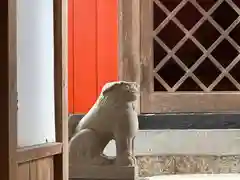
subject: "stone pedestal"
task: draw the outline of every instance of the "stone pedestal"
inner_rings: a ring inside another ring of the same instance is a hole
[[[89,111],[82,119],[75,122],[71,118],[69,122],[69,171],[70,179],[84,179],[93,180],[97,179],[108,180],[135,180],[138,173],[136,166],[137,166],[136,160],[133,154],[133,144],[134,138],[138,130],[138,116],[135,110],[135,103],[138,97],[139,91],[139,85],[134,82],[117,81],[115,82],[110,82],[105,84],[99,97],[93,106]],[[102,153],[108,143],[114,139],[116,143],[116,157],[112,159]]]
[[[84,166],[74,167],[70,167],[69,171],[70,179],[73,180],[136,180],[138,177],[138,168],[136,167],[119,167],[115,166],[111,165],[113,166]]]

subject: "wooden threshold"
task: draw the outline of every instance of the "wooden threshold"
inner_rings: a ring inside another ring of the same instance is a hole
[[[45,144],[37,145],[28,147],[18,148],[17,151],[17,161],[18,163],[22,163],[30,161],[47,157],[56,155],[62,153],[62,143],[47,143]]]
[[[187,112],[183,113],[165,113],[157,114],[159,113],[147,114],[140,114],[138,115],[139,125],[139,130],[186,130],[195,129],[193,130],[200,129],[210,130],[221,129],[240,129],[240,114],[239,112],[219,113],[213,112],[209,113],[205,112],[201,113],[191,112]],[[81,120],[84,116],[86,114],[74,114],[69,117],[71,118],[77,121],[77,120]]]

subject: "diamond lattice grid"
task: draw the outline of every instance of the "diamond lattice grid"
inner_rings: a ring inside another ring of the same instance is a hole
[[[166,91],[170,92],[183,91],[198,91],[202,92],[221,91],[240,91],[240,76],[235,73],[238,66],[240,69],[240,51],[239,38],[240,10],[238,4],[231,0],[218,0],[213,3],[213,1],[187,0],[183,0],[176,4],[175,1],[163,0],[153,0],[154,6],[154,27],[153,31],[154,47],[154,87],[155,91]],[[227,18],[223,18],[225,14]]]

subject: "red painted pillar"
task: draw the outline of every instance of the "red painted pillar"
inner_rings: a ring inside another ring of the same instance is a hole
[[[117,72],[118,62],[118,11],[117,0],[69,0],[69,90],[69,113],[86,113],[95,101],[103,85],[108,81],[117,80],[118,76],[118,70]]]
[[[74,0],[74,13],[73,17],[74,21],[73,20],[74,30],[73,34],[74,42],[73,46],[74,54],[74,88],[74,113],[84,113],[88,111],[91,106],[92,106],[96,99],[97,93],[97,64],[96,60],[97,56],[96,52],[97,43],[96,38],[97,32],[96,9],[97,7],[96,0]]]
[[[74,61],[73,56],[74,58],[73,49],[73,15],[74,11],[73,10],[73,6],[74,0],[69,0],[68,3],[68,13],[69,11],[68,18],[68,63],[69,61],[68,66],[68,99],[69,105],[68,103],[69,113],[73,113],[74,111],[74,100],[73,95],[74,97],[73,91],[74,93],[74,88],[73,83],[74,85],[73,64],[73,59]]]
[[[97,68],[98,86],[98,93],[100,93],[102,87],[106,82],[110,81],[114,81],[118,79],[118,1],[116,0],[98,0],[97,3],[97,58],[97,64],[98,70]]]

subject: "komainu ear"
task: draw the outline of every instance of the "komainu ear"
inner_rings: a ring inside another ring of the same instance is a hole
[[[121,83],[121,81],[118,81],[114,82],[109,82],[104,85],[102,89],[102,94],[104,95],[109,92],[113,90],[114,88],[118,87]]]

